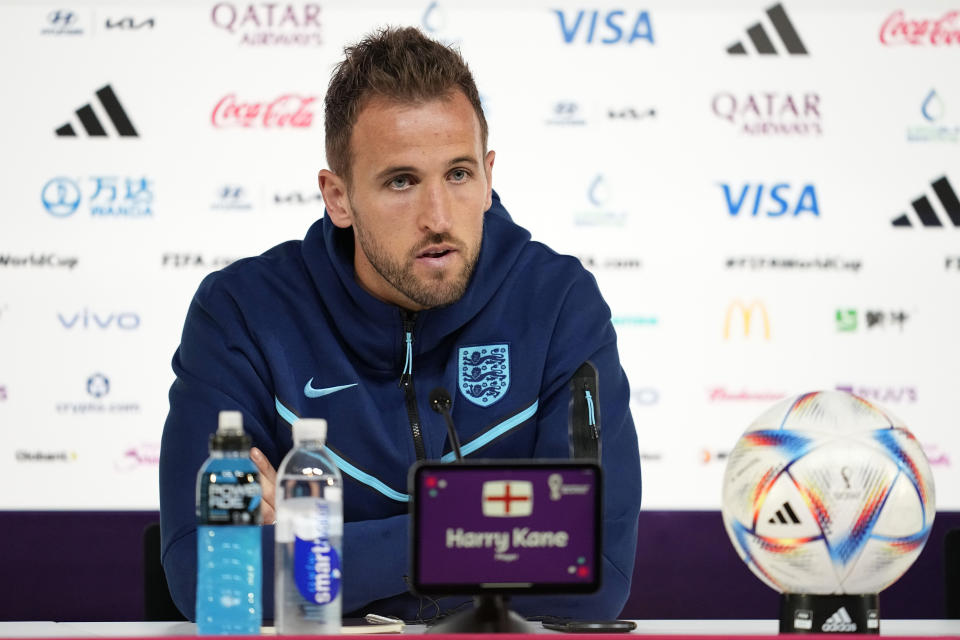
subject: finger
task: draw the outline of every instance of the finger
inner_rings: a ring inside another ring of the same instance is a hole
[[[251,447],[250,454],[251,459],[257,467],[260,474],[261,482],[269,482],[272,486],[276,482],[276,472],[263,452],[255,447]]]
[[[271,524],[275,522],[275,485],[276,473],[266,456],[259,449],[255,448],[251,448],[250,456],[259,472],[262,495],[261,510],[262,522],[265,524]]]

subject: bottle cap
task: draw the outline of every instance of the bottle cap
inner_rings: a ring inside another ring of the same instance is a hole
[[[222,435],[239,435],[243,433],[243,420],[242,413],[238,411],[220,411],[219,416],[218,433]]]
[[[240,411],[221,411],[219,415],[218,428],[215,434],[210,435],[210,450],[239,451],[250,448],[252,439],[243,431],[243,417]]]
[[[295,445],[305,441],[316,441],[325,442],[327,430],[327,422],[323,419],[299,419],[293,425],[293,437]]]

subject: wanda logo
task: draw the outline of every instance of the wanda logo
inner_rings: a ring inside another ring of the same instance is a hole
[[[235,94],[229,94],[218,102],[213,111],[211,118],[213,126],[217,128],[245,127],[250,128],[307,128],[312,126],[314,115],[312,108],[318,98],[314,96],[303,96],[296,94],[285,94],[269,102],[245,102],[238,100]]]
[[[879,36],[881,43],[885,45],[910,45],[917,46],[928,45],[935,46],[948,45],[960,46],[960,11],[950,11],[937,19],[912,19],[905,17],[904,10],[897,10],[886,19],[881,28]]]

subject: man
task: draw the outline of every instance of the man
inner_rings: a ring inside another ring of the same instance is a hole
[[[417,459],[440,459],[449,449],[444,419],[427,408],[427,394],[437,386],[453,391],[453,415],[463,448],[473,458],[569,458],[569,380],[580,365],[589,359],[599,371],[605,470],[603,587],[597,595],[575,598],[516,598],[513,608],[528,615],[552,614],[588,618],[615,618],[627,598],[634,559],[640,496],[638,444],[630,413],[628,385],[618,359],[610,314],[593,280],[576,259],[555,254],[511,221],[491,186],[494,152],[486,149],[487,129],[474,81],[459,54],[411,29],[381,31],[351,48],[335,72],[326,97],[326,153],[331,170],[320,171],[319,180],[327,210],[302,241],[288,242],[206,277],[193,300],[173,364],[176,375],[161,449],[160,488],[163,563],[175,602],[187,616],[193,618],[196,581],[195,479],[219,410],[242,410],[264,483],[264,523],[273,522],[274,470],[292,445],[290,424],[299,417],[324,417],[329,422],[328,446],[344,476],[344,613],[375,612],[410,619],[437,614],[408,592],[407,471]],[[483,353],[496,353],[503,367],[492,382],[475,380],[463,365]],[[272,618],[273,526],[264,526],[264,615]],[[442,599],[439,609],[453,607],[459,600]]]

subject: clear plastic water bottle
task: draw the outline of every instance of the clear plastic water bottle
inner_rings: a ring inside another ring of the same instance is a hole
[[[219,415],[218,431],[210,437],[210,456],[198,473],[197,492],[198,542],[196,619],[199,635],[238,635],[259,634],[262,619],[261,488],[257,469],[249,457],[250,439],[242,430],[242,413],[234,411],[222,411]]]
[[[325,420],[303,419],[293,424],[294,446],[278,468],[276,492],[275,565],[275,626],[278,634],[297,635],[327,635],[340,633],[342,601],[342,546],[343,524],[341,475],[325,450],[327,426]]]

